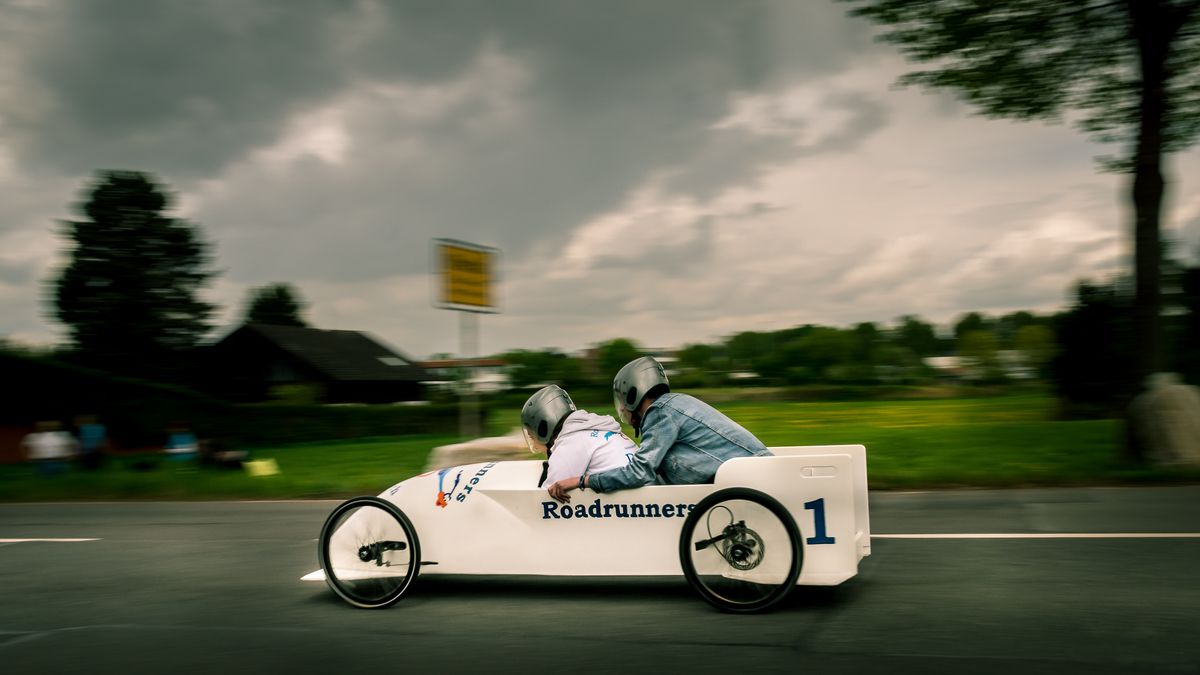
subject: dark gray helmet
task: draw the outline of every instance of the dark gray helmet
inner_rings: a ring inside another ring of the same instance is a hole
[[[626,424],[630,424],[636,428],[640,427],[640,420],[634,420],[634,413],[648,394],[658,395],[670,391],[668,379],[663,366],[652,357],[646,356],[634,360],[622,367],[615,377],[613,383],[614,405],[620,419]]]
[[[526,442],[531,452],[536,453],[545,452],[551,446],[565,419],[577,409],[567,392],[557,385],[549,385],[535,392],[524,404],[521,411],[521,423]]]

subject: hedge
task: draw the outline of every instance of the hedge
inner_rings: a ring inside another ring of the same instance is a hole
[[[185,388],[125,378],[40,357],[34,357],[0,352],[0,424],[27,427],[40,420],[58,420],[68,425],[77,415],[97,415],[106,426],[112,443],[122,448],[158,447],[165,441],[167,426],[178,421],[188,424],[198,437],[218,439],[230,445],[262,445],[381,436],[455,432],[459,425],[458,407],[453,404],[403,405],[239,405],[221,401]]]

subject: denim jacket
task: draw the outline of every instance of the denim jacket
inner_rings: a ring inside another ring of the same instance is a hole
[[[599,493],[654,484],[659,475],[666,484],[711,483],[720,464],[731,458],[753,456],[768,456],[772,454],[756,437],[726,416],[700,400],[686,394],[668,393],[656,399],[647,410],[641,425],[640,447],[627,466],[589,475],[588,486]]]

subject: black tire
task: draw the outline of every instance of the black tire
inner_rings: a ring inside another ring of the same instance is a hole
[[[420,544],[415,529],[403,512],[389,501],[373,496],[351,498],[336,507],[322,527],[318,547],[319,561],[329,587],[340,597],[352,605],[363,608],[382,608],[392,605],[411,589],[420,567]]]
[[[764,612],[785,598],[796,584],[803,564],[803,551],[799,529],[787,509],[774,498],[760,491],[748,488],[727,488],[705,497],[688,514],[680,535],[680,561],[686,579],[707,603],[723,611],[737,613]],[[713,532],[714,523],[719,529]]]

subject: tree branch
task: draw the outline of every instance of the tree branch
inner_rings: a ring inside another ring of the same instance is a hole
[[[1190,0],[1192,1],[1183,3],[1178,6],[1179,15],[1183,23],[1186,23],[1195,13],[1200,7],[1200,0]]]
[[[1071,11],[1062,12],[1059,16],[1067,16],[1067,17],[1090,13],[1095,11],[1113,8],[1122,7],[1125,5],[1125,0],[1110,0],[1112,1],[1095,5],[1085,4],[1076,8]]]
[[[1184,27],[1192,18],[1200,7],[1200,0],[1192,0],[1178,5],[1169,5],[1167,10],[1170,17],[1171,21],[1168,27],[1168,37],[1172,39],[1179,35]]]

